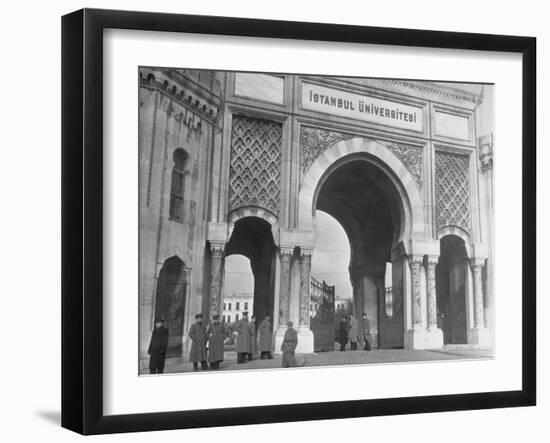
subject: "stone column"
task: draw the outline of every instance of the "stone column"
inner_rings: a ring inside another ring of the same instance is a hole
[[[473,328],[469,330],[468,343],[486,347],[492,346],[492,335],[489,330],[485,327],[484,314],[483,289],[482,282],[482,269],[485,262],[485,258],[471,258],[469,262],[472,270],[473,278],[473,302],[474,320]]]
[[[438,260],[438,256],[428,255],[426,265],[427,269],[427,311],[428,329],[430,330],[437,329],[437,310],[436,287],[436,279],[435,270]]]
[[[444,344],[443,331],[437,326],[437,303],[436,280],[436,267],[439,257],[436,255],[428,255],[426,260],[427,288],[427,328],[424,346],[427,349],[431,349],[442,348]]]
[[[300,284],[299,319],[299,328],[309,328],[310,318],[310,308],[309,310],[310,301],[311,268],[311,251],[302,249],[300,256]]]
[[[281,265],[280,272],[279,306],[279,321],[278,319],[279,328],[285,328],[289,319],[290,288],[290,263],[294,249],[290,247],[281,247],[280,250]]]
[[[473,288],[474,318],[474,328],[485,328],[484,319],[483,294],[482,279],[482,270],[484,263],[484,259],[474,258],[470,260],[470,265],[472,269],[473,275]]]
[[[421,290],[420,275],[423,257],[419,255],[411,255],[409,259],[411,267],[412,275],[412,323],[413,329],[420,329],[422,326],[421,301]]]
[[[209,322],[213,315],[221,315],[221,309],[222,286],[223,278],[223,267],[225,243],[217,241],[210,241],[210,248],[212,256],[209,295],[209,317],[206,322]]]
[[[314,353],[314,337],[312,332],[309,327],[310,323],[310,295],[311,273],[311,262],[312,250],[301,248],[300,257],[300,280],[299,305],[298,345],[296,349],[296,353]]]

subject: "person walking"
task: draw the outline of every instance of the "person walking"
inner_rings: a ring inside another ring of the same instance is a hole
[[[257,351],[257,347],[256,326],[256,318],[253,314],[249,322],[249,328],[250,336],[248,354],[248,361],[252,361]]]
[[[349,333],[350,349],[353,351],[357,350],[358,334],[358,324],[357,319],[355,319],[353,314],[350,314],[349,318]]]
[[[260,359],[274,359],[271,353],[272,343],[272,326],[270,320],[269,314],[266,313],[262,322],[259,327],[259,343]]]
[[[348,341],[348,328],[346,318],[347,317],[343,316],[340,321],[338,327],[338,341],[340,345],[340,351],[345,351],[346,349],[346,345]]]
[[[220,362],[222,362],[224,358],[224,328],[219,319],[219,315],[214,315],[212,318],[212,322],[207,329],[206,333],[208,341],[208,360],[211,369],[219,369]]]
[[[290,320],[287,324],[287,329],[284,336],[283,342],[281,346],[281,351],[283,352],[282,361],[282,367],[285,368],[293,367],[297,366],[295,355],[295,350],[297,346],[298,342],[297,333],[293,326],[293,324]]]
[[[157,317],[154,322],[154,326],[148,350],[148,355],[150,355],[149,366],[150,374],[162,374],[164,370],[166,354],[169,338],[169,333],[168,329],[164,327],[164,321],[161,317]]]
[[[193,363],[193,370],[197,372],[199,361],[201,364],[201,368],[204,370],[208,369],[207,358],[207,352],[206,348],[207,342],[207,338],[205,328],[203,324],[203,315],[199,313],[195,315],[195,322],[191,327],[188,334],[192,342],[189,361]]]
[[[237,322],[235,329],[235,333],[237,336],[236,343],[237,363],[240,364],[247,362],[247,356],[249,352],[250,343],[250,331],[248,323],[248,312],[245,311],[242,318]]]
[[[370,351],[371,349],[371,344],[369,340],[370,334],[370,322],[366,313],[364,312],[362,315],[363,324],[362,325],[363,332],[364,350],[366,351]]]

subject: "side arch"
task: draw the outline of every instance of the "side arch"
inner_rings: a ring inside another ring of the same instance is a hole
[[[339,142],[324,151],[313,163],[305,175],[299,193],[298,225],[300,230],[314,231],[314,214],[317,193],[331,169],[334,165],[345,161],[347,157],[364,154],[364,160],[371,162],[385,172],[394,185],[401,198],[401,202],[403,214],[403,227],[400,240],[405,240],[415,237],[424,237],[425,230],[423,201],[415,180],[400,160],[387,148],[374,140],[363,138],[354,138]]]
[[[278,218],[271,212],[259,207],[247,206],[232,211],[228,216],[228,238],[231,238],[236,222],[241,219],[248,217],[256,217],[264,220],[270,224],[271,226],[275,244],[278,245],[279,242],[278,237]]]
[[[472,256],[471,238],[469,233],[462,229],[456,226],[447,226],[440,228],[437,232],[437,240],[441,240],[444,237],[451,235],[461,238],[464,242],[465,247],[468,257]]]

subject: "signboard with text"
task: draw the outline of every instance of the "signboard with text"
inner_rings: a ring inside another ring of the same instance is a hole
[[[361,94],[352,93],[304,82],[302,86],[302,108],[313,111],[326,113],[348,118],[386,125],[408,130],[423,131],[423,117],[422,108],[384,99],[376,98]]]

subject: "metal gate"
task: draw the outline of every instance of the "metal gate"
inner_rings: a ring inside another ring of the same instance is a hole
[[[335,286],[328,286],[325,281],[321,282],[311,277],[310,304],[310,328],[314,336],[314,352],[321,352],[334,351],[335,306]]]

